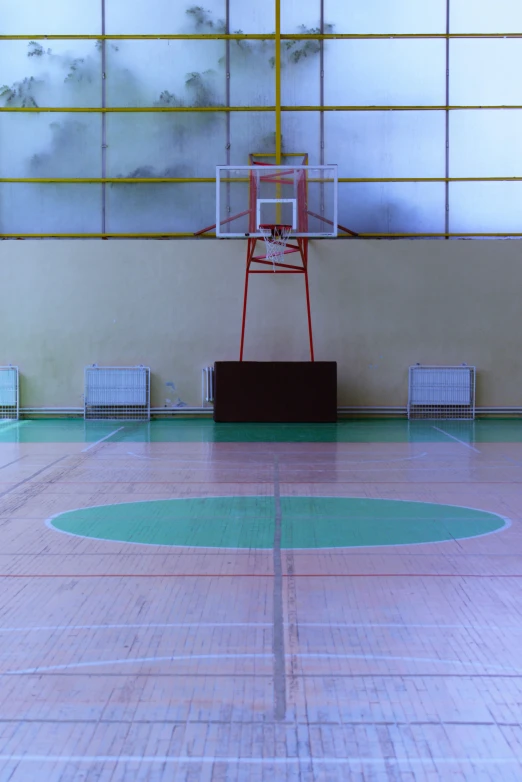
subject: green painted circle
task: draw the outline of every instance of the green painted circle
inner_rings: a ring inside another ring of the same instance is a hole
[[[281,548],[296,548],[361,547],[439,542],[478,536],[498,531],[507,525],[505,520],[496,514],[457,506],[390,500],[326,497],[281,497],[279,509],[273,497],[237,497],[174,499],[109,505],[70,511],[53,518],[51,525],[58,530],[84,537],[134,543],[172,546],[244,548],[268,549],[273,547],[276,516],[281,518]]]

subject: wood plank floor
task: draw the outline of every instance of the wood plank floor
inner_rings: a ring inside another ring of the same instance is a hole
[[[383,422],[365,442],[358,425],[322,442],[317,430],[285,442],[273,427],[266,439],[213,437],[211,426],[180,436],[174,421],[158,438],[136,425],[102,440],[121,424],[86,435],[81,427],[59,423],[39,428],[29,423],[0,437],[0,782],[138,781],[301,782],[424,782],[428,780],[519,782],[522,778],[522,425],[515,421],[500,428],[458,429],[441,426],[449,435],[408,437]],[[270,499],[274,542],[268,549],[149,545],[64,534],[48,521],[67,510],[166,499],[244,496]],[[506,524],[495,534],[423,544],[294,549],[284,545],[284,497],[385,499],[459,506],[498,514]]]

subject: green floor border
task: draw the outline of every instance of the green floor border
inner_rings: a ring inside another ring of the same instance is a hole
[[[0,422],[0,443],[94,443],[114,433],[105,442],[145,442],[268,443],[284,442],[303,443],[443,443],[455,442],[454,438],[471,445],[492,442],[522,442],[522,419],[486,419],[470,422],[448,421],[410,421],[403,419],[341,419],[335,424],[216,424],[212,420],[199,418],[185,418],[178,420],[154,420],[142,423],[122,422],[85,422],[81,420],[27,420],[16,422]]]

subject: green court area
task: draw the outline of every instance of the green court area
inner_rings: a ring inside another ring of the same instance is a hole
[[[269,549],[273,547],[276,517],[281,517],[281,547],[285,549],[299,548],[360,547],[441,542],[484,535],[503,529],[506,521],[496,514],[454,506],[403,501],[329,497],[281,497],[279,508],[274,497],[253,496],[181,499],[117,504],[65,512],[52,520],[51,526],[60,531],[84,537],[123,542],[173,546]]]
[[[81,420],[33,420],[0,422],[0,443],[30,443],[71,442],[92,444],[106,437],[106,442],[217,442],[250,442],[269,443],[280,442],[311,443],[332,442],[361,443],[442,443],[455,442],[455,438],[467,444],[494,442],[522,442],[522,419],[484,419],[471,422],[447,421],[409,421],[405,419],[341,419],[335,424],[217,424],[206,418],[184,418],[176,420],[156,420],[146,423],[118,422],[85,422]]]

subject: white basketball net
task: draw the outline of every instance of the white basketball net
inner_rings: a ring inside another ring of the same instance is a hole
[[[283,260],[289,237],[292,229],[292,225],[259,225],[259,231],[263,236],[266,248],[266,260],[272,261],[274,274],[276,270],[275,264]]]

